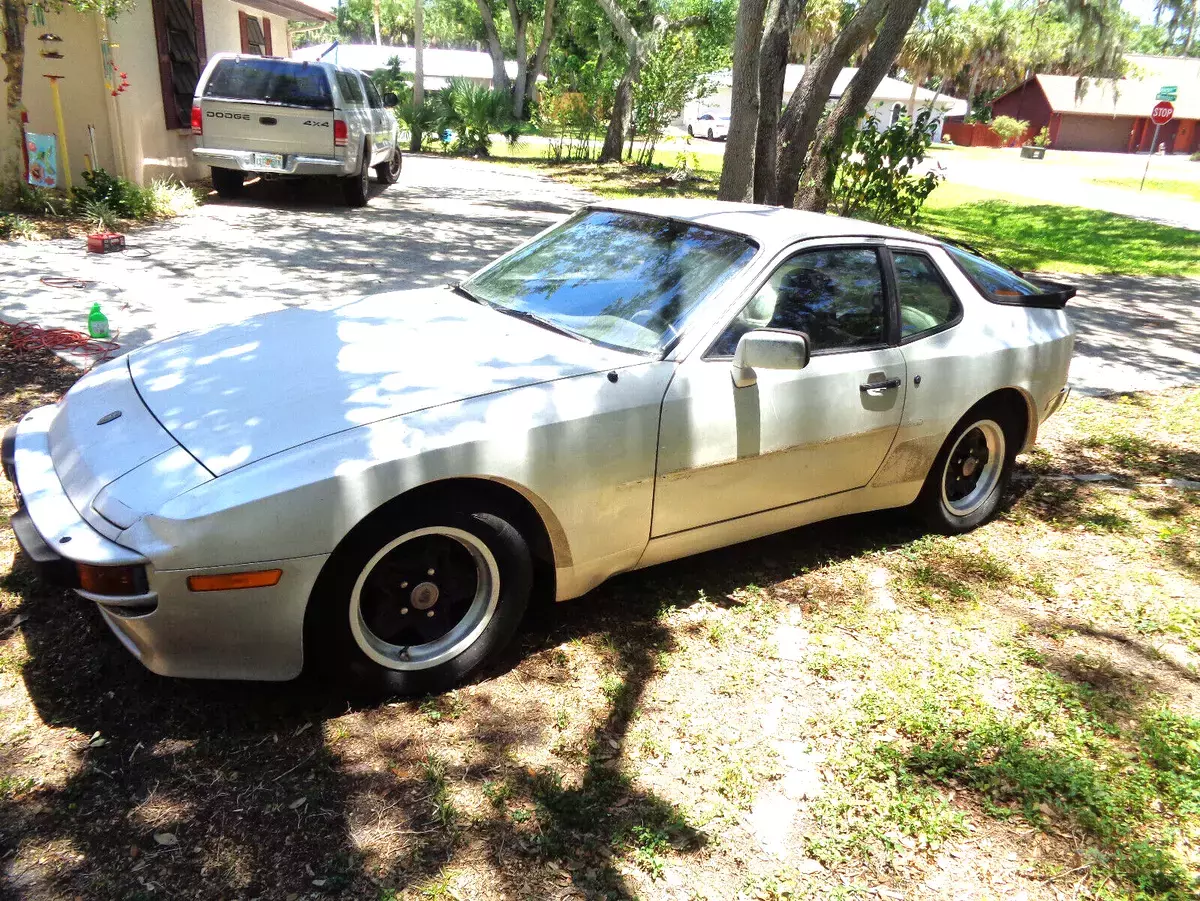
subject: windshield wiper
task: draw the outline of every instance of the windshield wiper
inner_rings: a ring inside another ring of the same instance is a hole
[[[488,304],[498,312],[515,317],[577,340],[587,343],[594,343],[590,338],[531,312],[507,307],[497,304]]]
[[[454,291],[474,302],[492,309],[504,314],[513,316],[540,326],[547,329],[586,343],[595,343],[592,339],[531,312],[512,308],[493,302],[473,293],[461,283],[457,283],[451,286]]]
[[[484,300],[465,288],[462,283],[456,283],[451,286],[452,290],[466,298],[478,304],[490,306]]]

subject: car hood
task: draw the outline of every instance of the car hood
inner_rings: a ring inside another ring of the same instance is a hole
[[[132,352],[128,368],[141,399],[164,428],[206,468],[217,476],[249,463],[333,433],[423,409],[529,385],[621,367],[642,358],[570,338],[475,303],[444,287],[384,294],[332,309],[294,308],[179,336]]]

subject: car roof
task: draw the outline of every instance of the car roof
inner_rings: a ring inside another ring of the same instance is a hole
[[[766,249],[782,247],[800,240],[815,238],[860,237],[894,238],[928,244],[941,244],[937,240],[909,231],[865,221],[779,207],[693,198],[640,198],[594,203],[591,208],[625,211],[674,219],[747,236]]]

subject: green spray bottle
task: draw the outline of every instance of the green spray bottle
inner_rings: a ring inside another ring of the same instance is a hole
[[[99,302],[95,302],[92,307],[88,319],[88,330],[90,337],[98,339],[104,339],[110,336],[108,319],[101,310]]]

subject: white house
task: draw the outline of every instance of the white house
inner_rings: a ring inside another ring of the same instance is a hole
[[[890,125],[906,112],[912,89],[911,84],[895,78],[884,77],[866,107],[866,115],[875,117],[882,126]],[[704,110],[729,116],[732,92],[732,73],[727,70],[708,76],[709,82],[715,87],[715,91],[702,99],[689,101],[684,110],[684,119],[690,119]],[[966,101],[942,94],[936,96],[934,91],[918,87],[916,95],[918,112],[933,104],[937,129],[934,133],[939,134],[945,117],[966,115]],[[785,101],[803,78],[805,65],[791,64],[786,67],[784,86]],[[857,72],[858,68],[846,67],[839,73],[830,96],[831,103],[839,99]]]
[[[292,58],[313,61],[323,56],[328,61],[367,72],[385,68],[393,57],[399,59],[401,71],[411,74],[415,73],[415,48],[408,46],[393,46],[369,44],[339,44],[331,49],[331,44],[327,43],[293,49]],[[426,90],[437,90],[446,86],[450,78],[461,77],[493,88],[493,60],[488,52],[438,48],[425,48],[423,55],[423,79]],[[505,68],[510,79],[516,78],[516,61],[505,61]],[[544,76],[539,76],[539,81],[545,81]]]
[[[58,75],[65,130],[65,138],[74,184],[80,184],[86,162],[142,184],[157,177],[195,178],[207,174],[207,167],[198,166],[191,157],[190,113],[195,85],[210,55],[222,51],[287,56],[290,51],[288,21],[332,21],[333,15],[298,0],[143,0],[112,21],[95,12],[81,13],[69,8],[59,12],[33,12],[27,28],[22,100],[28,117],[27,132],[54,135],[56,128],[47,75]],[[6,148],[19,145],[1,121],[0,134]],[[61,40],[41,40],[49,34]],[[0,61],[0,76],[8,75]]]

